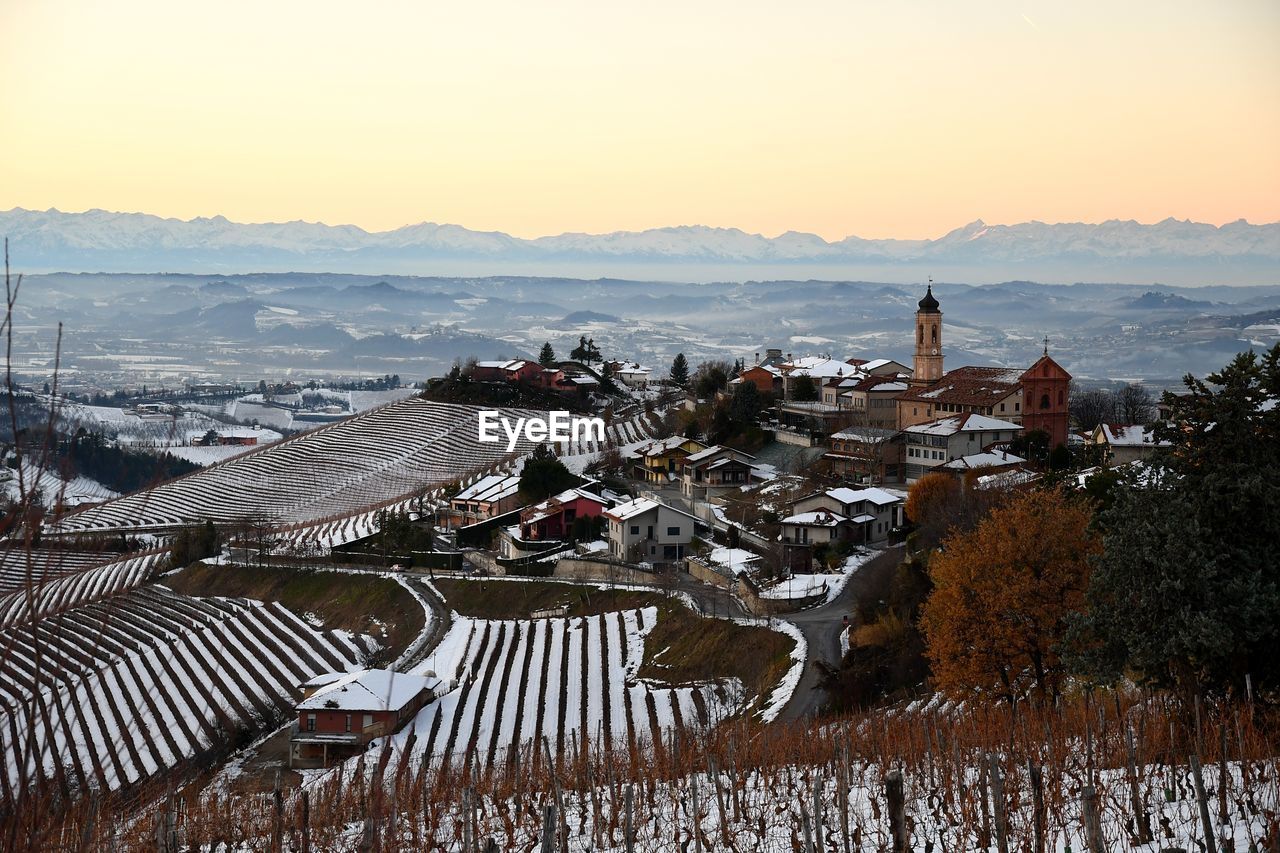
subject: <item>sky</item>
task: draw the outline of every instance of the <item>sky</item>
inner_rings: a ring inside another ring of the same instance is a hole
[[[992,223],[1184,219],[1215,223],[1280,221],[1280,2],[1081,1],[1033,2],[622,2],[231,2],[0,0],[0,208],[139,211],[183,218],[220,214],[244,222],[308,220],[383,230],[426,220],[523,236],[703,224],[774,235],[792,229],[825,236],[931,238],[978,218]]]

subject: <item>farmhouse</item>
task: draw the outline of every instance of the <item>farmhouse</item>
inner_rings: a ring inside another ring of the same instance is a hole
[[[432,676],[419,676],[382,669],[368,669],[344,674],[335,673],[319,676],[301,685],[303,697],[296,707],[297,719],[290,736],[290,767],[327,767],[330,759],[342,759],[358,754],[375,738],[394,733],[426,704],[445,692],[441,680]]]
[[[639,498],[620,505],[604,513],[609,525],[608,536],[611,554],[620,559],[653,562],[670,562],[683,558],[685,548],[694,536],[697,519],[690,514],[651,499]]]

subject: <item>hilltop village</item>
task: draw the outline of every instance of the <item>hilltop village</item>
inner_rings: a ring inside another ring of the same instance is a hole
[[[1027,366],[947,365],[944,309],[929,287],[917,303],[912,363],[767,348],[735,360],[648,367],[582,339],[564,360],[547,343],[537,357],[458,361],[446,375],[412,386],[391,375],[345,387],[263,380],[256,388],[203,384],[90,401],[58,398],[53,388],[15,392],[10,399],[27,420],[6,455],[6,546],[0,558],[0,630],[15,653],[6,658],[3,794],[34,833],[44,824],[21,805],[42,797],[50,818],[95,833],[89,804],[174,790],[186,807],[149,806],[145,823],[175,839],[217,841],[219,802],[253,811],[256,793],[353,809],[386,784],[412,802],[536,764],[548,791],[577,772],[582,793],[626,751],[626,772],[640,779],[655,766],[681,787],[699,774],[682,748],[723,767],[766,726],[796,749],[834,715],[908,708],[908,725],[954,712],[967,695],[1014,709],[1029,696],[1050,703],[1070,693],[1075,672],[1111,677],[1063,651],[1072,619],[1083,618],[1098,519],[1105,536],[1143,522],[1135,500],[1200,501],[1196,478],[1222,470],[1199,445],[1230,440],[1238,464],[1273,447],[1275,353],[1262,364],[1243,355],[1212,382],[1154,402],[1138,385],[1114,393],[1077,389],[1044,340],[1041,356]],[[603,431],[555,441],[478,442],[489,414],[519,419],[560,411],[601,419]],[[1216,427],[1219,396],[1239,401],[1241,432]],[[509,837],[529,838],[556,825],[535,808]],[[928,794],[917,783],[909,807],[923,826]],[[1221,523],[1216,509],[1183,530]],[[1238,670],[1222,667],[1219,682],[1235,685]],[[971,823],[940,830],[967,839]]]

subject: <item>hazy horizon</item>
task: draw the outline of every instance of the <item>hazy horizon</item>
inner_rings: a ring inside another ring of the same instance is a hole
[[[136,210],[185,219],[213,211],[240,222],[323,221],[378,231],[425,220],[520,236],[638,231],[690,222],[763,234],[800,231],[835,241],[844,237],[928,239],[966,222],[1233,221],[1280,221],[1280,5],[1271,2],[1179,3],[854,4],[823,0],[785,8],[763,3],[652,4],[644,9],[577,2],[540,6],[503,2],[447,7],[395,1],[360,11],[335,3],[224,4],[213,8],[134,0],[108,6],[54,0],[0,6],[0,21],[10,38],[0,69],[13,84],[0,91],[0,118],[10,130],[0,168],[0,207]]]

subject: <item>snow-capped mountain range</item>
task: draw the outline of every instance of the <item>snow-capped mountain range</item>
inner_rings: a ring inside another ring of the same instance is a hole
[[[1097,224],[1028,222],[1014,225],[990,225],[978,220],[932,240],[865,239],[853,236],[832,243],[812,233],[788,232],[772,238],[731,228],[684,226],[602,234],[569,233],[532,239],[427,222],[373,233],[355,226],[302,222],[243,224],[218,216],[187,221],[139,213],[35,211],[16,208],[0,213],[0,235],[8,237],[16,263],[29,270],[243,272],[281,270],[377,271],[420,270],[445,261],[456,274],[459,262],[476,264],[476,275],[493,269],[495,264],[526,265],[544,274],[557,264],[598,266],[606,276],[614,264],[663,264],[670,272],[705,265],[742,270],[774,269],[777,277],[787,277],[787,267],[879,269],[927,267],[942,272],[955,268],[980,279],[988,268],[1001,280],[1019,274],[1096,276],[1109,270],[1116,274],[1108,280],[1140,279],[1167,269],[1195,269],[1204,281],[1280,282],[1280,223],[1256,225],[1241,220],[1220,226],[1169,219],[1153,224],[1114,220]]]

